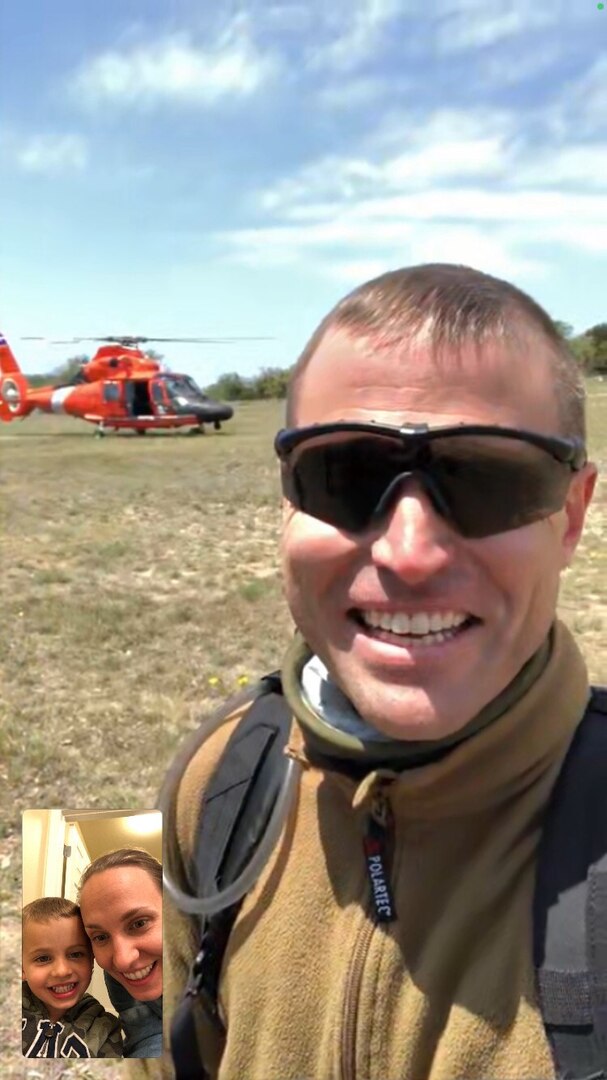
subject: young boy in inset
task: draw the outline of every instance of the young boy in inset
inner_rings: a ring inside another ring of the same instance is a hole
[[[23,990],[22,1049],[25,1057],[122,1057],[122,1039],[118,1018],[105,1011],[100,1003],[86,992],[92,976],[93,959],[90,941],[84,930],[79,907],[71,901],[57,897],[48,897],[34,901],[23,908],[22,972]]]

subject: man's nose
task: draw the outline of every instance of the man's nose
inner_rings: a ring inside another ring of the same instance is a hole
[[[126,936],[118,935],[113,939],[113,960],[115,968],[120,971],[128,971],[131,966],[137,958],[139,951],[135,943]]]
[[[390,570],[412,585],[419,583],[447,568],[453,559],[454,546],[457,541],[457,534],[446,518],[438,512],[424,486],[415,477],[404,477],[393,492],[377,526],[378,531],[376,539],[372,543],[373,562],[380,567]]]

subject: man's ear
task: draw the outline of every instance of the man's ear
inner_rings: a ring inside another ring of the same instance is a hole
[[[597,467],[589,461],[579,473],[575,474],[571,482],[564,509],[566,516],[566,526],[562,537],[563,557],[563,567],[569,566],[582,534],[587,511],[592,498],[597,478]]]

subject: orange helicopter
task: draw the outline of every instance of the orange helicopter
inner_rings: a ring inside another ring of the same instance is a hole
[[[24,418],[36,409],[49,413],[65,413],[96,425],[96,435],[103,436],[108,429],[132,429],[142,436],[150,429],[189,427],[202,434],[205,424],[212,424],[216,430],[233,416],[233,407],[205,396],[191,376],[169,372],[159,362],[137,347],[148,342],[228,342],[240,340],[265,340],[256,338],[153,338],[129,336],[111,336],[99,338],[75,338],[70,342],[54,342],[54,344],[72,344],[84,341],[104,342],[92,359],[84,362],[70,383],[31,388],[4,336],[0,332],[0,419],[6,421]],[[23,340],[45,340],[38,337]]]

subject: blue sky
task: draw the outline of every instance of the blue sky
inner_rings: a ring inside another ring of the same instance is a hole
[[[191,372],[203,385],[227,369],[252,374],[265,364],[291,364],[324,314],[348,289],[383,270],[425,261],[461,261],[512,280],[578,331],[607,318],[607,9],[590,0],[532,4],[531,0],[362,0],[248,1],[92,0],[22,0],[3,6],[1,71],[2,325],[26,371],[47,370],[78,350],[18,341],[21,335],[40,334],[52,339],[110,333],[173,336],[270,335],[272,341],[164,348],[170,367]]]

